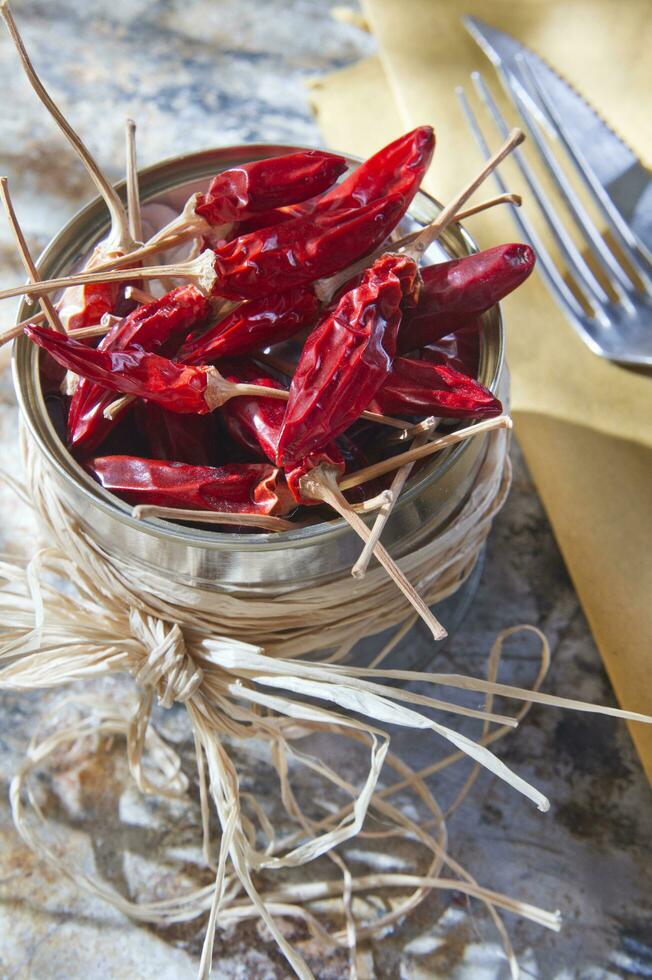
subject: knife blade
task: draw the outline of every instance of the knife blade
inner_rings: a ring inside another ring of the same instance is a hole
[[[577,91],[540,57],[514,38],[474,17],[467,16],[462,19],[467,30],[493,64],[509,90],[510,85],[526,103],[548,134],[555,134],[543,101],[527,82],[521,66],[524,58],[539,87],[556,110],[568,137],[581,153],[583,168],[588,168],[644,251],[652,255],[652,175],[640,162],[636,155]]]

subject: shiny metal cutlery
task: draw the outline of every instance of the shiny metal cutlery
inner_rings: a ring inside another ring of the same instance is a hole
[[[573,326],[595,353],[621,363],[652,365],[652,178],[629,149],[579,95],[544,62],[517,41],[474,18],[464,18],[464,24],[494,64],[506,90],[531,135],[532,141],[558,192],[561,201],[552,202],[521,150],[513,157],[540,210],[570,274],[586,302],[581,302],[568,284],[563,269],[558,268],[529,218],[513,208],[513,215],[520,231],[537,251],[542,274]],[[617,245],[616,253],[610,248],[570,182],[550,145],[551,140],[562,146],[587,187],[594,206]],[[471,76],[477,93],[500,136],[510,128],[483,78],[476,72]],[[483,155],[489,156],[488,143],[463,91],[457,91],[462,107]],[[586,244],[578,248],[561,215],[568,214]],[[639,281],[636,286],[619,260],[618,249]],[[505,190],[503,179],[496,173],[497,184]],[[595,276],[594,267],[600,267],[601,277]]]

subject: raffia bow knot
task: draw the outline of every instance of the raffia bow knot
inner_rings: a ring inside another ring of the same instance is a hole
[[[175,701],[182,702],[189,700],[201,685],[203,678],[203,671],[194,661],[188,652],[182,630],[178,624],[170,624],[161,619],[141,613],[137,608],[131,608],[129,622],[131,632],[147,651],[146,659],[133,674],[136,683],[142,687],[156,689],[161,707],[170,708]]]

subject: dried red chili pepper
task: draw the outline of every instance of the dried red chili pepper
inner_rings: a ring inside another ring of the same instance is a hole
[[[434,364],[427,361],[396,357],[388,376],[370,404],[375,411],[417,416],[430,415],[463,419],[474,418],[488,418],[502,414],[502,404],[490,391],[477,381],[445,364]]]
[[[214,177],[206,194],[197,194],[195,211],[212,226],[249,218],[257,213],[308,200],[329,188],[346,169],[346,162],[343,157],[317,150],[308,150],[246,163],[222,172]]]
[[[139,307],[112,327],[99,344],[98,351],[118,351],[134,345],[144,350],[152,351],[173,352],[191,327],[199,327],[211,314],[211,304],[195,286],[187,285],[173,290],[157,300]],[[71,446],[88,451],[98,445],[112,427],[112,421],[104,418],[103,411],[113,400],[113,396],[105,387],[82,377],[72,398],[68,419],[68,438]]]
[[[400,329],[397,345],[400,353],[417,349],[446,335],[473,316],[488,310],[521,284],[530,275],[535,263],[535,255],[530,246],[523,244],[505,244],[457,259],[420,268],[423,282],[416,309],[406,313]]]
[[[429,126],[421,126],[402,136],[359,165],[346,179],[319,198],[313,208],[318,211],[362,206],[392,194],[399,194],[403,197],[406,210],[412,200],[431,162],[435,144],[434,130]]]
[[[98,345],[100,350],[123,350],[132,346],[167,355],[175,352],[179,344],[191,328],[197,328],[209,318],[212,312],[211,304],[201,292],[193,285],[185,285],[174,289],[158,299],[137,308],[122,320],[114,325]]]
[[[287,514],[296,506],[279,469],[267,463],[241,464],[229,464],[219,467],[193,466],[181,463],[130,456],[107,456],[94,458],[85,464],[86,468],[105,488],[133,504],[144,504],[230,513],[280,515]]]
[[[144,398],[178,413],[207,414],[221,403],[216,395],[215,386],[219,376],[214,368],[183,365],[156,354],[133,347],[126,350],[106,351],[89,348],[80,343],[48,329],[33,326],[25,328],[25,334],[69,370],[109,390]]]
[[[418,274],[416,264],[405,256],[382,255],[364,274],[360,285],[343,296],[335,309],[328,312],[311,334],[304,347],[291,383],[289,400],[279,442],[277,460],[283,464],[304,460],[311,453],[323,449],[359,417],[388,375],[395,352],[396,338],[401,319],[401,301],[415,288]]]
[[[280,225],[254,232],[217,247],[213,253],[202,253],[204,289],[212,295],[233,299],[254,299],[310,282],[339,271],[371,252],[385,240],[402,216],[406,207],[403,197],[393,195],[355,209],[342,209],[296,218]]]
[[[183,345],[178,354],[179,360],[191,364],[207,363],[218,358],[237,356],[284,341],[315,321],[319,310],[319,304],[311,286],[299,286],[286,292],[250,301],[239,306],[199,337],[194,337]]]
[[[214,461],[213,442],[213,417],[209,415],[195,415],[174,413],[151,402],[139,402],[137,406],[137,418],[147,440],[150,454],[152,458],[203,466],[209,465]]]

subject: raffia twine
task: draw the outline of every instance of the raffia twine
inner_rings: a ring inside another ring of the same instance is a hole
[[[546,810],[549,801],[496,757],[487,746],[514,729],[534,701],[650,722],[640,715],[542,694],[539,690],[549,665],[546,637],[533,627],[516,627],[500,634],[489,656],[487,678],[381,669],[390,642],[367,670],[340,663],[358,639],[397,626],[396,643],[414,618],[405,600],[378,568],[358,582],[348,576],[327,585],[298,590],[274,599],[246,598],[178,585],[103,552],[65,506],[37,448],[23,432],[26,488],[2,476],[35,511],[51,544],[26,561],[0,559],[2,623],[0,689],[17,691],[56,687],[117,672],[132,675],[139,692],[136,705],[110,703],[92,696],[77,698],[82,714],[71,724],[61,720],[46,737],[35,736],[10,788],[14,824],[26,844],[75,884],[137,920],[161,924],[185,921],[209,913],[199,972],[202,979],[210,975],[215,930],[259,915],[299,977],[313,977],[305,961],[284,937],[277,917],[299,919],[317,941],[349,948],[351,977],[358,977],[358,942],[404,917],[434,889],[455,889],[483,902],[499,933],[514,978],[519,975],[516,959],[498,910],[507,910],[558,930],[560,917],[481,886],[447,853],[445,817],[424,779],[467,756],[476,762],[448,814],[461,803],[483,765]],[[101,880],[71,866],[39,834],[46,822],[30,789],[29,777],[66,747],[101,735],[123,736],[131,775],[142,793],[183,799],[190,785],[178,756],[149,723],[155,697],[163,707],[184,703],[192,726],[200,791],[204,859],[215,872],[214,884],[163,901],[131,902]],[[468,502],[446,530],[399,562],[429,605],[451,595],[468,577],[511,482],[506,431],[490,433],[485,461]],[[239,790],[239,774],[224,744],[230,738],[268,740],[284,808],[298,830],[280,840],[259,802]],[[381,836],[415,840],[430,855],[418,873],[352,875],[338,847],[357,835],[374,836],[364,826],[367,816],[381,822]],[[362,786],[353,786],[325,762],[303,753],[297,745],[312,732],[332,732],[368,746],[368,773]],[[417,773],[392,752],[384,723],[431,731],[453,745],[453,752]],[[540,641],[540,667],[531,690],[498,684],[497,675],[504,640],[527,629]],[[316,822],[303,812],[290,786],[289,763],[306,766],[351,801]],[[483,693],[484,709],[474,709],[382,683],[394,679],[426,681],[433,685]],[[276,884],[272,871],[302,866],[325,854],[336,864],[341,878]],[[354,894],[398,892],[391,911],[363,922],[353,911]],[[413,707],[482,719],[482,736],[475,742]],[[429,822],[417,822],[388,800],[393,793],[410,790],[432,814]],[[330,933],[321,920],[326,899],[337,901],[344,926]],[[492,701],[497,694],[524,702],[515,717],[494,713]],[[216,859],[209,836],[209,801],[218,815],[221,833]],[[399,779],[381,789],[378,779],[386,762]],[[328,649],[327,658],[310,663],[296,658]],[[255,819],[243,812],[244,796]]]

